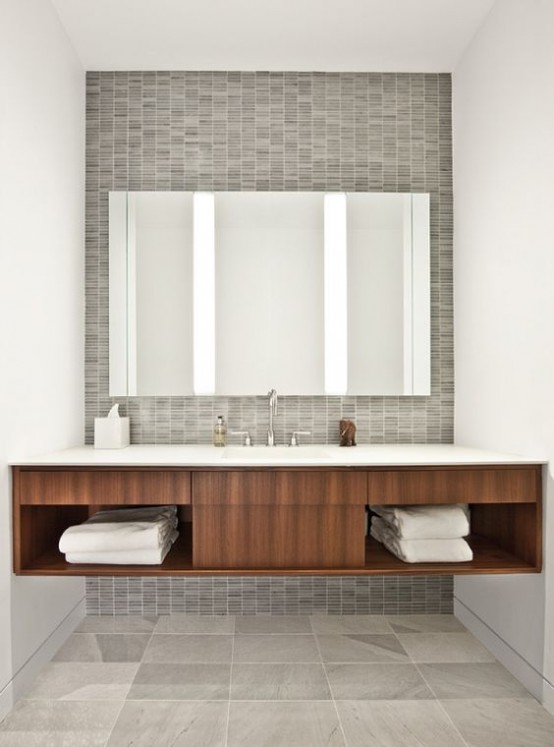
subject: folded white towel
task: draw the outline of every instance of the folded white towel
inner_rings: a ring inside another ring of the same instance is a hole
[[[447,505],[388,506],[370,506],[371,510],[393,527],[399,538],[404,539],[451,539],[464,537],[470,533],[469,510],[467,506],[460,504]]]
[[[389,529],[384,521],[378,517],[373,517],[371,524],[371,536],[384,545],[390,552],[403,561],[409,563],[442,562],[467,562],[473,560],[473,553],[467,542],[463,538],[441,539],[418,539],[408,540],[399,538],[397,534]]]
[[[59,550],[64,553],[110,551],[128,551],[146,549],[160,549],[177,526],[177,517],[173,511],[162,510],[166,507],[157,507],[153,509],[136,509],[99,512],[82,524],[70,527],[64,532],[59,541]]]
[[[155,521],[161,519],[175,520],[177,517],[177,506],[173,505],[159,505],[161,506],[135,507],[120,509],[112,509],[100,511],[96,513],[86,521],[88,523],[106,523],[136,521]]]
[[[155,548],[118,551],[80,552],[72,552],[66,554],[66,562],[74,564],[99,564],[122,565],[158,565],[162,563],[171,548],[174,541],[179,534],[175,530],[171,537],[166,541],[162,547]]]

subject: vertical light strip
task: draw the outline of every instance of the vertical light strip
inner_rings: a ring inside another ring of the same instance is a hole
[[[347,338],[347,204],[345,193],[331,193],[324,196],[324,318],[325,340],[325,390],[327,394],[345,394],[347,390],[347,357],[348,353]]]
[[[193,368],[194,394],[213,394],[215,390],[215,202],[213,193],[194,193],[193,198]]]
[[[408,194],[398,196],[403,202],[403,219],[402,224],[403,246],[403,339],[403,395],[414,395],[414,387],[413,374],[414,370],[413,361],[413,268],[412,213],[412,196]]]
[[[138,196],[128,191],[127,196],[127,327],[127,396],[134,396],[138,395],[138,368],[137,345],[137,234],[136,226],[138,209],[137,202]]]

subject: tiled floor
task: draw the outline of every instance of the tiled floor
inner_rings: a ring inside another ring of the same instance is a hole
[[[457,620],[450,616],[196,617],[176,615],[157,619],[122,617],[88,617],[40,674],[30,692],[0,726],[0,747],[366,747],[554,747],[554,720]]]

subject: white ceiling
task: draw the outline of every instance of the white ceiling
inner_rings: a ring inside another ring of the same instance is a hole
[[[86,70],[270,70],[451,72],[495,0],[51,0]]]

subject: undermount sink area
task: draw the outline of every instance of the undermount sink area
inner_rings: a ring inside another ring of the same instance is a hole
[[[248,461],[258,461],[262,462],[266,461],[285,460],[325,460],[331,457],[329,449],[324,446],[252,446],[248,447],[244,446],[231,446],[225,448],[223,454],[223,458],[235,461],[241,460]]]

